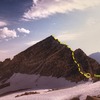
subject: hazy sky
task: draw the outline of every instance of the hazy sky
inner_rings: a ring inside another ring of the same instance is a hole
[[[8,57],[12,57],[16,54],[24,50],[28,47],[37,42],[51,35],[55,36],[57,38],[62,42],[67,44],[68,45],[74,50],[78,48],[80,48],[88,55],[94,52],[100,52],[100,0],[0,0],[0,60],[3,60]]]

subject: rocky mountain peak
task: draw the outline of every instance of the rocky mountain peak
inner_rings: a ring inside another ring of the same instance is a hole
[[[70,48],[66,45],[61,44],[61,43],[52,36],[49,37],[41,41],[30,47],[24,51],[23,51],[17,55],[11,60],[10,59],[6,59],[4,62],[0,62],[0,93],[2,94],[10,91],[14,91],[16,90],[34,87],[35,88],[42,88],[46,85],[48,86],[45,88],[50,88],[52,85],[54,89],[58,84],[61,87],[65,86],[68,82],[69,80],[72,84],[74,82],[76,83],[85,80],[85,81],[88,80],[84,75],[80,73],[78,68],[80,67],[82,72],[87,73],[91,73],[92,77],[95,74],[100,74],[100,64],[99,64],[93,59],[92,59],[85,54],[81,49],[78,49],[74,51],[74,55],[75,59],[73,59],[73,53]],[[25,87],[24,85],[24,82],[22,81],[23,79],[26,83]],[[6,87],[10,89],[5,89]],[[63,78],[63,81],[59,81],[62,80]],[[51,81],[48,80],[50,79]],[[20,87],[19,85],[20,83]],[[75,63],[76,62],[78,63]],[[78,66],[79,65],[81,66]],[[18,88],[19,87],[21,88]]]
[[[3,62],[4,63],[6,64],[2,65],[1,70],[5,72],[2,72],[7,74],[1,74],[2,77],[13,75],[13,73],[17,73],[34,74],[40,74],[42,76],[48,76],[59,77],[63,77],[67,79],[67,80],[76,81],[80,81],[84,79],[85,79],[84,75],[83,75],[78,71],[78,67],[74,60],[73,59],[72,55],[72,51],[65,45],[62,44],[52,36],[51,36],[47,38],[30,47],[24,51],[15,56],[12,60],[8,59]],[[98,69],[99,71],[100,69],[100,65],[94,60],[88,57],[81,49],[78,49],[74,51],[76,61],[80,64],[82,71],[87,72],[96,73]],[[92,66],[92,70],[90,72],[90,70]],[[94,67],[95,65],[95,69]]]

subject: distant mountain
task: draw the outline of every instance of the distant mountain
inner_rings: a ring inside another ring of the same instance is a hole
[[[97,53],[94,53],[90,55],[89,56],[99,62],[100,65],[100,52],[95,52]]]
[[[78,66],[73,59],[71,49],[66,45],[62,44],[52,36],[49,37],[41,41],[15,56],[12,60],[8,59],[7,58],[4,62],[0,62],[0,94],[3,94],[12,92],[20,90],[26,89],[47,88],[61,88],[61,87],[74,85],[75,82],[79,82],[83,80],[87,80],[85,76],[79,72]],[[81,69],[84,73],[88,73],[88,72],[92,74],[100,74],[100,64],[99,64],[93,59],[87,56],[81,49],[74,50],[75,58],[80,65]]]

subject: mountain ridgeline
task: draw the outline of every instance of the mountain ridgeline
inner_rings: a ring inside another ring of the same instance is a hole
[[[49,37],[41,41],[34,45],[22,52],[15,56],[14,57],[12,60],[8,59],[7,58],[4,62],[0,62],[0,81],[2,84],[8,80],[14,73],[19,73],[32,75],[32,74],[36,75],[45,76],[50,76],[58,78],[62,77],[66,79],[74,82],[78,82],[83,80],[87,80],[85,76],[81,74],[78,70],[78,66],[77,65],[74,61],[72,57],[72,52],[68,46],[60,43],[59,41],[52,36]],[[74,51],[76,61],[80,64],[81,69],[84,73],[99,74],[100,74],[100,64],[97,63],[96,60],[93,59],[87,56],[81,49],[78,49]]]

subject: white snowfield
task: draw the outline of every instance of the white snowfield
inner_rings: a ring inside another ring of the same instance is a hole
[[[31,84],[30,87],[34,88],[34,86],[36,87],[37,86],[42,88],[39,90],[31,90],[20,92],[14,93],[6,96],[0,97],[0,100],[69,100],[74,97],[79,96],[80,98],[80,100],[84,100],[85,99],[87,95],[95,96],[100,95],[100,81],[95,83],[89,82],[81,84],[75,85],[75,83],[66,81],[66,80],[62,78],[58,78],[58,79],[54,77],[40,77],[39,75],[33,76],[35,75],[18,74],[14,74],[8,81],[9,82],[11,82],[11,86],[7,88],[3,89],[2,90],[2,94],[5,91],[10,90],[8,89],[13,90],[20,88],[19,86],[22,85],[24,89],[25,88],[29,88],[28,85],[30,83],[34,83],[32,84],[34,85]],[[30,92],[28,91],[37,91],[41,93],[39,94],[35,94],[27,95],[15,98],[15,96],[20,95],[26,92]],[[56,88],[60,86],[66,86],[64,89],[62,89],[54,91],[46,92],[48,89],[49,86],[49,89],[54,87],[55,85],[56,87]],[[69,86],[73,86],[74,87],[67,88],[67,85]],[[36,77],[33,82],[33,78],[31,77]],[[34,82],[38,83],[36,85]],[[53,82],[53,84],[50,83]],[[46,81],[48,82],[43,82]],[[1,94],[1,89],[0,92]],[[20,79],[19,77],[20,75]],[[28,82],[29,81],[31,82]],[[20,82],[22,83],[19,83]],[[65,83],[62,83],[63,82]]]
[[[72,82],[68,81],[64,78],[58,78],[50,76],[46,77],[48,76],[33,75],[24,74],[16,73],[15,73],[10,79],[5,82],[5,83],[9,83],[10,81],[10,86],[6,87],[2,89],[0,89],[0,94],[6,93],[10,91],[13,91],[25,89],[49,89],[56,88],[71,87],[77,85],[75,82]],[[81,82],[77,84],[83,83]]]

